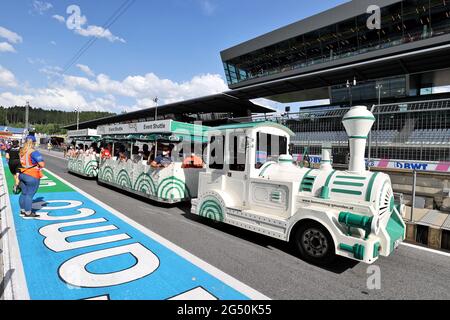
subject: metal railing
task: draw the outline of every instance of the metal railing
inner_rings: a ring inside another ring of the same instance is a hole
[[[441,162],[450,160],[450,99],[408,102],[377,105],[373,106],[373,112],[376,118],[376,122],[371,132],[370,146],[367,146],[366,155],[371,147],[371,158]],[[327,142],[332,144],[334,153],[344,151],[348,146],[348,139],[341,120],[350,108],[331,107],[316,110],[308,110],[292,113],[269,115],[262,115],[232,119],[238,122],[265,121],[273,121],[289,127],[296,135],[291,139],[294,146],[294,152],[308,148],[310,154],[320,155],[322,143]]]

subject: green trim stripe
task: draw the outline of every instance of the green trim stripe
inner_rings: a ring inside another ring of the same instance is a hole
[[[335,181],[334,184],[335,185],[351,186],[358,187],[362,187],[365,185],[362,183],[349,182],[339,181]]]
[[[359,120],[371,120],[376,121],[375,117],[371,116],[355,116],[353,117],[348,117],[343,119],[342,121]]]
[[[122,169],[118,174],[116,179],[116,183],[120,186],[130,188],[131,190],[132,184],[130,178],[127,171],[124,169]]]
[[[265,171],[272,165],[274,164],[272,163],[269,164],[263,168],[259,176],[261,177],[264,176]]]
[[[366,177],[362,177],[350,176],[338,176],[335,178],[344,179],[359,180],[366,180]]]
[[[306,191],[308,192],[312,192],[312,190],[316,177],[310,177],[309,174],[315,169],[310,169],[304,176],[300,185],[300,192]]]
[[[221,205],[214,200],[210,199],[203,202],[200,208],[199,213],[200,216],[211,219],[215,221],[222,222],[224,221],[223,211]]]
[[[367,140],[368,138],[368,136],[349,136],[349,139],[362,139]]]
[[[113,182],[114,180],[114,173],[112,168],[107,166],[108,167],[103,168],[103,170],[101,170],[100,177],[102,179],[108,182]]]
[[[379,172],[373,174],[369,182],[368,187],[366,193],[366,201],[370,203],[372,191],[374,183],[376,179],[379,174]]]
[[[184,181],[181,180],[172,176],[163,180],[159,183],[157,193],[158,197],[164,199],[168,199],[169,192],[175,190],[179,192],[180,199],[183,199],[189,197],[190,199],[190,192]],[[172,201],[173,199],[173,192],[172,194]]]
[[[146,173],[142,173],[137,179],[133,188],[133,189],[137,191],[144,192],[144,193],[156,196],[157,195],[156,190],[157,192],[157,189],[153,180],[150,175]]]
[[[329,199],[329,185],[333,176],[337,171],[335,170],[333,170],[328,176],[326,180],[325,184],[322,189],[321,194],[321,198],[324,199]]]
[[[337,171],[335,170],[333,170],[327,178],[326,183],[325,181],[325,186],[328,187],[333,176]]]
[[[331,191],[335,193],[347,194],[354,195],[362,195],[362,192],[361,191],[357,191],[342,189],[332,189]]]

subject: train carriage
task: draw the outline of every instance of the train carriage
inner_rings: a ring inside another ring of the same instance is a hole
[[[197,196],[198,182],[198,177],[201,172],[205,171],[203,161],[203,149],[206,144],[206,132],[208,128],[204,126],[184,123],[171,120],[116,125],[99,127],[98,131],[102,136],[103,146],[111,150],[111,157],[102,157],[100,160],[98,182],[131,192],[158,202],[170,204],[187,201]],[[170,159],[163,165],[156,163],[164,148],[169,148],[171,153]]]
[[[99,166],[98,161],[98,155],[96,150],[90,150],[93,144],[96,144],[100,137],[95,129],[85,129],[81,130],[69,131],[68,134],[69,144],[79,147],[78,148],[75,154],[69,154],[68,163],[68,171],[75,174],[90,178],[96,178],[98,174],[98,170]]]

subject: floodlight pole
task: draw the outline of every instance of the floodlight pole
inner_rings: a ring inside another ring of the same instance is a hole
[[[30,106],[28,101],[26,102],[25,113],[25,127],[26,135],[28,135],[29,131],[29,108]]]
[[[79,107],[78,107],[75,109],[77,113],[77,122],[76,120],[77,124],[77,130],[79,130],[79,116],[80,110],[79,112]]]
[[[380,123],[380,114],[381,96],[381,89],[383,88],[382,84],[378,84],[376,87],[377,90],[378,88],[378,97],[377,116],[377,132],[376,149],[377,157],[379,157],[379,146],[378,141],[379,141]]]
[[[154,101],[155,103],[155,121],[159,120],[158,119],[158,99],[159,101],[158,97],[155,97]]]

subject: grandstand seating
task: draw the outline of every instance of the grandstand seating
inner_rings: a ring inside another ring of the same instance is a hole
[[[436,129],[430,130],[420,129],[414,131],[406,142],[406,144],[411,145],[423,145],[421,144],[430,145],[435,145],[450,144],[450,129]]]
[[[404,143],[407,145],[437,145],[450,144],[450,129],[432,129],[428,130],[424,129],[413,130],[410,136],[405,139],[407,141],[400,141],[400,143]],[[343,144],[347,143],[348,139],[346,132],[342,131],[331,131],[329,132],[297,132],[293,142],[301,143],[320,144],[323,142],[329,142],[337,144]],[[377,142],[385,145],[394,143],[394,141],[399,134],[399,131],[395,130],[381,130],[379,131],[372,131],[372,142],[375,143]]]

